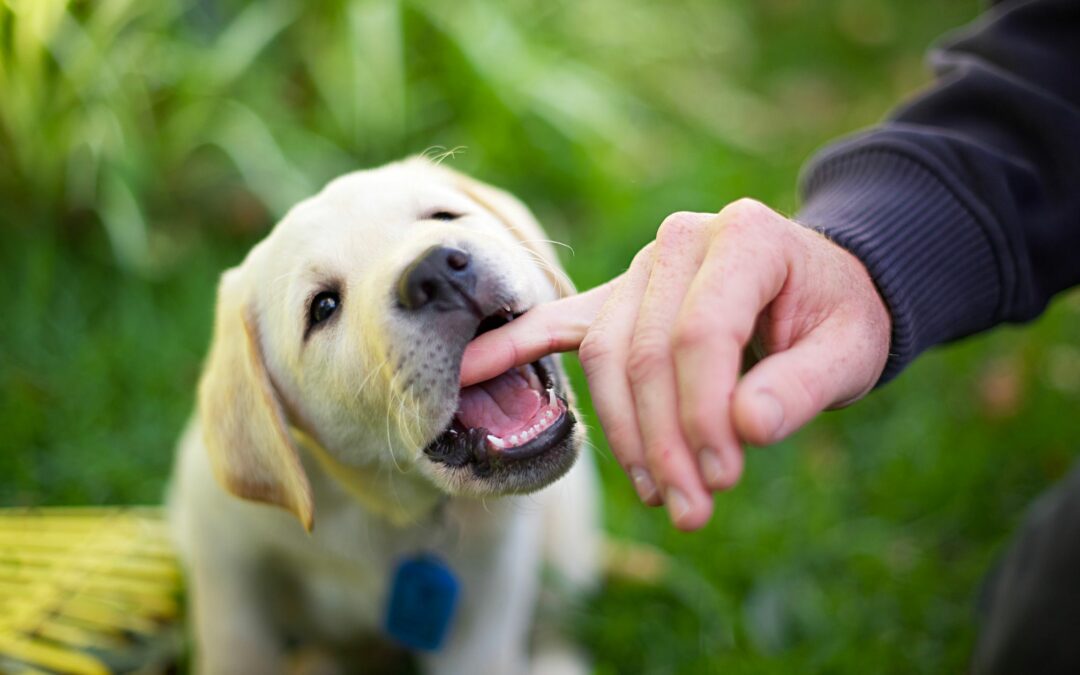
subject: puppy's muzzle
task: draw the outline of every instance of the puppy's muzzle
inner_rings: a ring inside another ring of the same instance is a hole
[[[477,275],[470,254],[462,249],[445,246],[436,246],[427,250],[405,269],[398,282],[398,300],[403,308],[410,311],[429,309],[439,312],[466,310],[480,319],[485,315],[476,297]]]

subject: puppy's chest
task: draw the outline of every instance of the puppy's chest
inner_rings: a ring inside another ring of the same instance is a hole
[[[346,569],[338,565],[331,566],[326,564],[307,566],[298,585],[304,608],[304,620],[321,635],[332,640],[347,640],[359,634],[373,634],[379,631],[388,588],[389,564],[382,561],[369,560]]]
[[[477,566],[477,552],[482,551],[481,559],[495,553],[487,536],[479,536],[475,529],[455,524],[456,519],[438,519],[417,527],[397,528],[355,512],[321,520],[312,537],[289,547],[287,566],[294,576],[294,586],[300,594],[303,621],[325,638],[347,641],[359,634],[380,634],[394,577],[400,565],[416,557],[432,555],[444,562],[453,575],[463,578],[470,576],[471,569]]]

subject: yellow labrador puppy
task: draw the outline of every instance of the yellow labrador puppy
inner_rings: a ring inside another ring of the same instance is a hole
[[[593,467],[580,452],[582,437],[561,365],[551,356],[462,391],[458,383],[461,355],[471,338],[567,291],[551,246],[526,208],[511,196],[420,158],[338,178],[290,212],[239,266],[224,273],[219,286],[213,342],[199,388],[198,411],[181,440],[169,500],[173,527],[188,573],[198,670],[207,673],[284,673],[295,646],[311,645],[349,656],[336,672],[365,672],[366,646],[376,637],[411,648],[425,672],[470,675],[479,673],[582,672],[585,664],[557,640],[538,640],[531,631],[544,565],[575,588],[587,588],[595,579],[599,541]]]

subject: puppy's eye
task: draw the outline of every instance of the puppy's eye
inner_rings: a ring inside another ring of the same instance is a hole
[[[340,303],[340,297],[338,293],[329,291],[318,293],[311,302],[309,313],[309,322],[312,327],[330,318],[338,308]]]
[[[444,221],[450,221],[455,220],[461,217],[461,214],[454,213],[449,211],[441,210],[433,213],[426,217],[429,219]]]

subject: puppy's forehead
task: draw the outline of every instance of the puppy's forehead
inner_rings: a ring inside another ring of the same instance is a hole
[[[266,248],[276,249],[276,264],[287,264],[312,254],[328,255],[333,258],[358,245],[370,251],[377,246],[393,243],[408,235],[412,224],[436,211],[470,212],[482,208],[440,174],[417,162],[403,162],[372,170],[360,171],[345,175],[332,181],[319,193],[296,205],[277,226],[266,243]]]
[[[418,164],[400,163],[378,169],[347,174],[331,182],[317,195],[310,200],[325,216],[330,214],[357,223],[388,224],[414,221],[436,208],[463,208],[473,203],[461,191],[444,181],[438,173]]]

